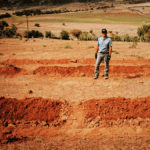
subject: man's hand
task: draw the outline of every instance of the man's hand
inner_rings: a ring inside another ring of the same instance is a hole
[[[109,54],[108,59],[110,62],[111,57]]]
[[[97,59],[97,53],[95,53],[95,59]]]

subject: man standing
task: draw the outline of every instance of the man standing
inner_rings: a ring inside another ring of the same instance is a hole
[[[109,60],[111,59],[112,47],[112,41],[107,35],[107,31],[106,29],[102,29],[102,37],[98,38],[97,46],[96,48],[95,59],[97,59],[95,69],[95,76],[92,78],[97,79],[99,76],[99,67],[102,61],[104,60],[105,67],[104,74],[105,79],[108,79],[109,67]],[[98,52],[98,56],[97,54]]]

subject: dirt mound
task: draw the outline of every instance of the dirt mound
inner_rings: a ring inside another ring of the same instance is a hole
[[[1,67],[0,70],[0,76],[13,77],[17,76],[18,75],[22,75],[29,74],[29,71],[27,71],[24,69],[12,66],[8,67]]]
[[[0,65],[10,65],[8,64],[17,65],[26,65],[41,64],[45,65],[48,64],[69,64],[70,63],[69,59],[63,59],[55,60],[51,59],[51,60],[46,59],[42,60],[36,60],[22,59],[13,59],[5,61],[4,61],[0,63]]]
[[[53,77],[80,77],[84,76],[87,77],[91,77],[94,73],[95,66],[86,66],[70,67],[66,67],[50,66],[48,67],[40,67],[33,72],[33,74],[40,75],[45,75]],[[141,65],[143,66],[110,66],[109,70],[110,70],[109,76],[110,75],[112,77],[119,77],[134,78],[144,76],[150,76],[150,66],[146,65]],[[103,72],[104,72],[104,66],[100,66],[100,73]]]
[[[31,71],[15,67],[1,67],[0,70],[0,76],[13,77],[14,77],[17,75],[30,75],[32,74],[41,76],[54,77],[89,77],[93,76],[95,67],[93,66],[88,65],[89,66],[66,67],[54,66],[42,67],[40,67],[33,71],[31,69]],[[112,64],[109,68],[110,71],[109,76],[112,77],[119,77],[130,78],[145,77],[149,77],[150,75],[150,65],[132,66],[112,66]],[[100,66],[100,73],[103,73],[104,71],[104,66]]]
[[[15,123],[21,120],[30,121],[34,120],[38,121],[45,121],[46,123],[50,123],[55,120],[59,119],[60,115],[60,110],[63,103],[57,100],[53,101],[48,99],[36,98],[29,98],[21,100],[13,99],[6,99],[3,97],[1,97],[0,100],[0,119],[6,127],[8,124],[9,123]]]
[[[46,59],[42,60],[38,60],[22,59],[13,59],[1,62],[0,61],[0,65],[10,65],[8,64],[17,65],[27,65],[40,64],[44,65],[51,64],[67,64],[75,62],[77,63],[84,64],[93,64],[91,65],[95,64],[96,60],[94,58],[92,59],[93,58],[90,58],[86,59],[76,59],[76,61],[69,59],[60,59],[56,60],[52,59],[50,60]],[[122,64],[134,64],[132,65],[142,64],[140,65],[148,64],[150,63],[150,59],[137,59],[135,60],[111,60],[110,63],[113,64],[119,65]]]
[[[85,110],[86,119],[90,119],[88,118],[94,119],[98,116],[99,116],[103,119],[101,120],[108,120],[127,119],[135,119],[139,117],[144,118],[150,118],[150,97],[133,99],[127,98],[128,99],[119,97],[117,98],[111,98],[100,100],[90,100],[83,103],[83,106]]]
[[[10,67],[1,67],[0,70],[0,77],[1,75],[5,76],[12,77],[18,74],[22,71],[22,69],[12,66]]]

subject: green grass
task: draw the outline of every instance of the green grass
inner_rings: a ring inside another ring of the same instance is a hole
[[[69,44],[63,47],[66,49],[71,49],[72,48]]]
[[[43,45],[43,47],[46,47],[46,45]]]
[[[119,54],[119,52],[115,50],[111,51],[116,54]]]
[[[34,16],[29,16],[29,22],[62,22],[60,23],[69,22],[74,22],[91,23],[106,23],[123,24],[137,24],[139,25],[146,24],[150,23],[150,17],[147,15],[139,15],[131,14],[133,15],[121,14],[116,14],[98,13],[83,12],[79,12],[77,13],[59,14],[44,15]],[[25,17],[21,17],[22,21],[26,22],[26,18]],[[15,20],[19,20],[20,18],[16,17]],[[48,17],[50,18],[43,18],[45,17],[49,16]],[[44,17],[42,18],[37,18],[39,17]],[[33,20],[31,19],[34,18]]]
[[[135,57],[139,59],[144,59],[144,57],[142,56],[136,55],[132,55],[130,56]]]
[[[89,48],[94,48],[93,44],[92,46],[87,47]]]

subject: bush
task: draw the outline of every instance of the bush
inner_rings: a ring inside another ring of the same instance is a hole
[[[65,40],[69,39],[69,35],[68,31],[64,30],[63,29],[60,33],[60,37],[61,39],[65,39]]]
[[[93,32],[93,30],[88,31],[92,34]]]
[[[12,16],[8,13],[4,14],[2,14],[0,15],[0,19],[7,18],[11,17]]]
[[[0,24],[5,27],[8,27],[9,26],[7,22],[5,21],[0,21]]]
[[[119,36],[115,36],[114,39],[116,41],[121,41],[121,37]]]
[[[77,29],[74,29],[69,32],[69,33],[76,37],[76,38],[80,38],[79,37],[82,33],[82,31]]]
[[[4,28],[4,27],[0,22],[0,30],[3,30]]]
[[[47,38],[51,38],[52,35],[51,31],[45,31],[45,37]]]
[[[133,38],[133,42],[138,42],[139,40],[138,41],[138,36],[134,36]]]
[[[12,27],[10,28],[6,27],[5,29],[0,31],[0,36],[2,37],[11,38],[16,34],[17,28],[16,26],[12,24]]]
[[[84,32],[80,35],[79,39],[82,41],[85,41],[92,40],[92,36],[88,35],[90,34],[86,32]]]
[[[120,36],[112,35],[110,36],[112,37],[110,37],[112,41],[121,41],[121,37]]]
[[[125,41],[130,42],[132,41],[131,37],[127,34],[125,38]]]
[[[43,37],[43,34],[41,32],[33,30],[29,31],[25,31],[25,36],[24,37],[28,38],[32,38],[32,37],[36,38]]]
[[[115,36],[112,36],[110,37],[112,41],[115,41]]]
[[[38,23],[35,24],[36,27],[40,27],[40,24]]]
[[[141,36],[141,41],[144,42],[146,41],[146,39],[144,35]]]
[[[66,49],[71,49],[72,48],[69,44],[63,47]]]
[[[143,34],[144,36],[144,31],[142,27],[140,27],[139,29],[138,27],[137,33],[140,38]]]
[[[150,29],[150,25],[143,25],[142,27],[138,28],[137,33],[139,37],[143,36],[148,33],[149,29]]]

